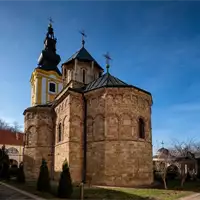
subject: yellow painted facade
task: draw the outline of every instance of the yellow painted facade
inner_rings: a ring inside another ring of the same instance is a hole
[[[30,82],[31,84],[31,106],[42,104],[45,104],[54,100],[56,95],[61,91],[62,87],[62,77],[59,75],[54,71],[47,71],[40,69],[36,68],[33,72],[31,76]],[[55,92],[51,92],[50,89],[50,83],[56,84],[55,85]]]

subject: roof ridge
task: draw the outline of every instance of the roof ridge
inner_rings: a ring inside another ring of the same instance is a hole
[[[106,87],[108,83],[107,79],[105,79],[102,84],[103,86],[106,81]],[[106,73],[102,76],[102,80],[103,80],[103,76],[106,77],[104,76],[108,75],[108,73]]]
[[[88,86],[90,83],[90,88],[96,83],[98,79],[95,79],[95,80],[89,83]]]
[[[83,60],[91,61],[95,62],[98,67],[102,70],[103,70],[103,69],[94,58],[84,46],[82,47],[77,51],[62,64],[66,64],[74,60],[75,59],[81,60],[85,61]]]
[[[97,79],[96,79],[88,84],[86,86],[84,91],[88,91],[99,88],[104,87],[122,87],[127,86],[125,87],[129,86],[131,87],[133,86],[129,85],[128,84],[113,76],[108,72],[106,73]]]
[[[124,84],[128,85],[130,85],[125,82],[116,77],[111,75],[111,76],[119,81]]]
[[[115,78],[114,76],[110,75],[110,73],[108,73],[107,86],[109,81],[114,85],[115,84],[112,80],[112,77]]]

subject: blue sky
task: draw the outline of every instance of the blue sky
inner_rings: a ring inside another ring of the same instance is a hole
[[[30,106],[30,85],[29,81],[32,72],[37,65],[37,60],[43,47],[43,42],[46,32],[49,17],[53,17],[55,34],[58,39],[57,47],[57,51],[60,55],[63,62],[81,47],[81,38],[78,31],[84,28],[88,36],[86,40],[86,48],[100,64],[104,66],[105,61],[102,55],[106,52],[109,51],[113,59],[111,63],[111,73],[126,82],[147,90],[151,92],[153,96],[154,104],[152,110],[152,130],[153,134],[154,148],[158,148],[162,140],[168,145],[176,138],[179,140],[198,139],[200,125],[199,121],[200,117],[200,37],[200,2],[181,2],[175,1],[161,2],[157,1],[131,2],[108,2],[104,1],[100,2],[77,2],[67,1],[56,2],[50,1],[36,2],[27,2],[23,1],[19,2],[0,2],[0,25],[1,29],[0,34],[0,89],[1,93],[0,104],[0,117],[11,123],[16,120],[23,125],[23,112],[26,107]]]

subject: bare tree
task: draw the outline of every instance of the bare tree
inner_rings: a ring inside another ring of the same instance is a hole
[[[171,155],[174,157],[176,162],[179,163],[180,173],[181,182],[181,186],[183,186],[187,177],[188,173],[191,171],[191,175],[194,176],[194,172],[196,167],[195,162],[196,162],[195,159],[194,153],[196,153],[200,149],[198,144],[193,141],[194,140],[189,140],[185,142],[180,142],[176,140],[173,143],[172,147],[170,150]],[[189,167],[187,166],[192,164],[190,163],[194,163],[192,166],[193,169],[191,170]]]
[[[168,189],[167,186],[166,180],[168,167],[171,165],[172,161],[170,157],[170,156],[169,152],[165,153],[167,152],[162,152],[158,155],[157,156],[157,161],[155,161],[155,166],[156,170],[159,174],[162,179],[164,186],[165,189]]]
[[[22,127],[20,126],[18,122],[14,121],[16,122],[13,122],[13,125],[8,124],[8,123],[1,119],[0,120],[0,129],[5,130],[9,130],[13,132],[20,132]]]
[[[187,141],[181,141],[181,142],[177,140],[174,140],[170,149],[171,154],[174,156],[184,156],[186,157],[188,153],[189,152],[193,152],[194,148],[194,141],[191,139]]]
[[[200,151],[200,142],[194,142],[192,148],[192,152],[194,153],[198,153],[199,155]]]
[[[18,122],[14,121],[12,126],[11,127],[11,131],[16,132],[20,132],[22,127],[20,126]]]
[[[7,124],[4,120],[0,119],[0,129],[6,130],[10,129],[9,128],[8,122]]]

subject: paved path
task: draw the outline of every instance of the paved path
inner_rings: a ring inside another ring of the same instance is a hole
[[[200,200],[200,193],[196,193],[198,194],[191,195],[187,197],[180,198],[179,200]]]
[[[29,193],[27,193],[18,189],[8,185],[0,182],[0,200],[14,200],[12,199],[17,200],[34,200],[39,199],[37,200],[42,200],[42,198],[36,197],[36,196]]]
[[[0,200],[25,200],[30,199],[28,200],[32,199],[32,200],[36,198],[32,198],[25,195],[17,191],[12,189],[5,186],[0,183]]]

